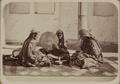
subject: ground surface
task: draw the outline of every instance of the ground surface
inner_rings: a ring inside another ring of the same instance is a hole
[[[90,70],[86,69],[81,69],[78,67],[74,67],[72,68],[67,65],[68,64],[59,65],[53,64],[49,67],[27,67],[19,66],[15,64],[15,61],[7,61],[3,60],[3,75],[8,76],[31,76],[48,77],[71,77],[69,76],[76,77],[102,77],[100,78],[105,77],[111,77],[109,78],[113,77],[115,78],[118,74],[118,53],[112,53],[108,52],[110,53],[103,53],[104,59],[104,64],[99,67],[95,67],[88,69]],[[11,48],[5,49],[4,47],[3,52],[4,56],[8,55],[8,57],[11,53],[13,49]],[[69,50],[70,53],[72,54],[74,51],[73,50]]]

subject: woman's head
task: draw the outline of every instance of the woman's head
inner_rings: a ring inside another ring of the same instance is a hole
[[[61,30],[57,30],[56,34],[58,37],[58,39],[62,39],[63,37],[63,31]]]
[[[30,36],[29,37],[33,38],[35,41],[38,37],[40,32],[36,29],[34,28],[33,27],[30,33]]]
[[[64,45],[64,34],[62,30],[57,30],[56,35],[58,36],[59,42],[58,46],[63,45]]]
[[[85,29],[81,29],[79,32],[80,38],[82,38],[87,37],[85,38],[90,37],[90,32],[89,34],[88,30]]]

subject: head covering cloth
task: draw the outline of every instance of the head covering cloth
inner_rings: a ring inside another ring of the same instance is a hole
[[[56,31],[56,35],[58,36],[59,43],[58,44],[59,48],[60,46],[63,47],[64,45],[64,35],[63,31],[59,29],[59,30]],[[60,40],[59,35],[62,34],[62,38]]]

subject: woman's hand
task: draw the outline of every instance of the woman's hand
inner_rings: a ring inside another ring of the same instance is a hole
[[[58,56],[52,55],[53,54],[48,54],[48,58],[50,55],[51,58],[58,59]]]
[[[85,55],[83,56],[90,57],[88,54],[84,53],[82,54]]]

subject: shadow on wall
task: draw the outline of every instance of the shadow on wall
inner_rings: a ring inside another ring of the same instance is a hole
[[[118,51],[118,44],[111,43],[103,42],[99,42],[99,44],[100,44],[103,51],[104,52],[113,52],[117,53]],[[67,40],[67,45],[68,49],[75,50],[79,49],[79,46],[75,45],[77,44],[77,40]]]
[[[99,42],[99,44],[100,44],[103,51],[104,52],[113,52],[117,53],[118,51],[118,44],[105,42]],[[67,47],[68,49],[73,50],[79,50],[79,46],[77,46],[77,39],[67,39],[66,41]],[[14,42],[10,41],[6,41],[6,44],[9,45],[17,45],[15,46],[19,45],[23,45],[23,42],[13,41]],[[40,45],[38,41],[37,46],[41,46]]]

